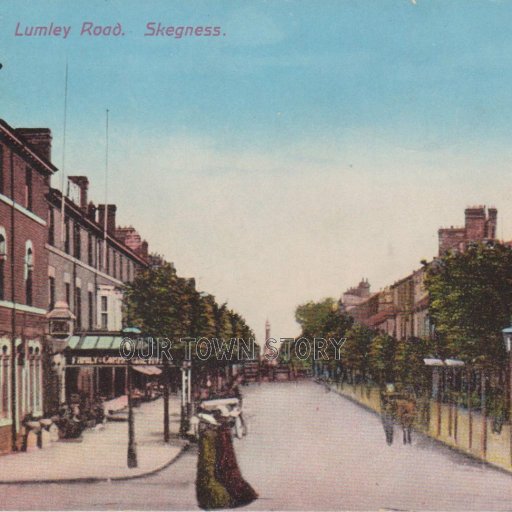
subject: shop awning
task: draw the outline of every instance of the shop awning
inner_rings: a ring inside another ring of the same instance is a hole
[[[115,350],[119,351],[123,338],[122,336],[102,335],[92,335],[89,334],[85,335],[76,335],[71,337],[68,343],[68,349],[77,350]]]
[[[135,365],[134,364],[133,369],[143,374],[148,375],[160,375],[162,372],[162,370],[154,366],[149,366]]]
[[[117,332],[99,331],[90,331],[72,335],[64,352],[67,366],[126,366],[129,358],[133,367],[137,369],[141,366],[141,373],[148,375],[158,375],[162,372],[155,366],[160,364],[161,360],[158,348],[152,338],[136,338],[135,344],[126,346],[123,342],[127,339]]]

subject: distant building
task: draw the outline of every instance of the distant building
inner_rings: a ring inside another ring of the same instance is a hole
[[[487,209],[484,205],[465,208],[465,223],[464,227],[459,227],[441,228],[438,230],[439,244],[439,257],[450,251],[463,252],[469,243],[474,242],[483,242],[496,239],[497,215],[497,209],[491,207]]]
[[[348,311],[357,305],[363,302],[370,297],[370,284],[367,279],[363,278],[360,282],[357,287],[350,288],[343,293],[341,300],[341,308],[346,311]]]

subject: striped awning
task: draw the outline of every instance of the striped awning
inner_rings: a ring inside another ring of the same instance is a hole
[[[79,351],[84,350],[110,350],[119,351],[123,338],[122,336],[108,335],[95,335],[87,334],[85,335],[76,335],[71,337],[68,343],[67,349]]]

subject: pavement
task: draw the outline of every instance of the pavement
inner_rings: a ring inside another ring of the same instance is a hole
[[[87,429],[79,440],[59,441],[53,442],[43,449],[33,448],[26,452],[5,455],[0,457],[0,484],[19,483],[88,482],[130,479],[153,473],[164,468],[178,458],[187,444],[179,438],[180,402],[174,395],[170,401],[170,423],[171,439],[170,443],[163,443],[163,398],[141,404],[139,408],[134,408],[134,426],[137,452],[138,468],[127,468],[128,421],[115,422],[107,421],[103,429]]]

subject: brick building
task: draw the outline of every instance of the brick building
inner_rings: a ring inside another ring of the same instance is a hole
[[[363,280],[357,288],[351,288],[344,293],[340,302],[343,310],[348,312],[357,322],[380,331],[385,332],[399,340],[404,340],[412,338],[428,338],[432,336],[434,328],[429,315],[429,301],[428,292],[425,286],[425,280],[427,264],[379,292],[369,295],[369,284]],[[497,214],[497,209],[483,206],[465,208],[465,223],[464,227],[439,228],[439,255],[445,254],[449,251],[464,251],[471,242],[483,242],[496,240]],[[367,284],[368,288],[363,287]]]
[[[341,298],[340,305],[344,311],[349,311],[350,309],[366,300],[370,295],[370,284],[367,279],[363,278],[360,282],[357,287],[352,287],[346,290],[343,294]]]
[[[441,228],[438,230],[439,244],[439,257],[449,251],[464,251],[468,244],[472,242],[483,242],[496,239],[497,215],[497,209],[491,207],[487,209],[484,205],[465,208],[465,223],[464,227],[459,227]]]
[[[124,284],[133,280],[138,270],[148,266],[148,247],[134,228],[116,228],[116,205],[96,205],[88,199],[89,180],[84,176],[70,176],[64,204],[60,190],[50,188],[48,195],[48,242],[46,246],[48,253],[47,279],[48,283],[48,308],[52,308],[57,301],[65,302],[75,317],[75,333],[70,343],[76,352],[93,344],[98,349],[122,329],[122,288]],[[73,394],[85,394],[89,400],[96,395],[111,397],[123,394],[125,390],[126,370],[122,368],[67,367],[63,356],[58,355],[53,358],[54,371],[49,380],[50,392],[47,409],[52,411]]]
[[[27,413],[43,414],[43,361],[47,326],[46,315],[48,304],[47,280],[48,256],[45,246],[47,235],[47,206],[45,197],[49,189],[50,177],[56,170],[51,161],[51,132],[48,128],[16,129],[0,119],[0,453],[15,450],[19,447],[21,422]]]

